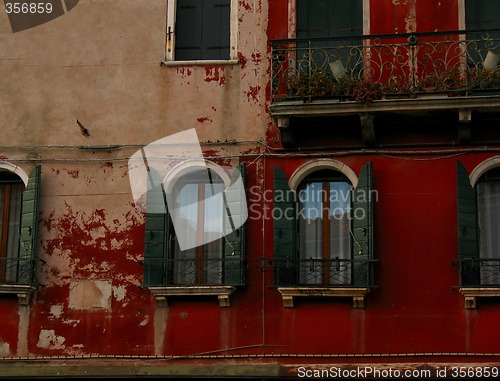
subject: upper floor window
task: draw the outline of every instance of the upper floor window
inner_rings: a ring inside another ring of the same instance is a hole
[[[368,287],[373,283],[372,271],[373,253],[373,206],[372,166],[370,162],[363,167],[356,186],[343,174],[332,169],[322,168],[309,174],[292,191],[287,177],[281,168],[275,166],[274,179],[274,256],[275,280],[277,286]]]
[[[167,61],[225,60],[236,59],[237,13],[237,0],[168,0],[167,33]]]
[[[187,167],[187,171],[183,172],[166,191],[165,184],[156,186],[147,192],[147,204],[144,267],[144,285],[154,287],[169,286],[240,285],[244,283],[245,258],[245,226],[240,226],[239,219],[247,210],[238,211],[236,206],[247,207],[237,200],[245,190],[240,188],[227,191],[229,185],[234,184],[236,180],[226,179],[221,176],[223,172],[203,167]],[[244,166],[240,165],[233,175],[244,180]]]

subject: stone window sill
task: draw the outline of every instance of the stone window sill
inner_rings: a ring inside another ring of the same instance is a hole
[[[32,294],[37,288],[33,286],[24,285],[6,284],[0,284],[0,294],[16,294],[18,297],[20,305],[28,305],[30,298]]]
[[[478,287],[476,288],[460,288],[459,290],[465,298],[465,309],[476,309],[477,305],[476,304],[476,297],[500,297],[500,287]]]
[[[184,66],[227,66],[236,65],[241,63],[240,59],[230,59],[228,60],[202,60],[180,61],[162,61],[161,66],[179,67]]]
[[[167,287],[147,287],[154,294],[159,307],[167,307],[167,297],[174,296],[217,296],[218,298],[220,307],[230,307],[230,302],[229,298],[236,289],[234,286],[171,286]]]
[[[294,307],[293,302],[294,297],[352,297],[353,299],[353,308],[364,308],[364,297],[370,292],[370,288],[342,287],[343,288],[337,287],[278,287],[278,291],[282,294],[283,302],[283,306],[286,308],[290,308]]]

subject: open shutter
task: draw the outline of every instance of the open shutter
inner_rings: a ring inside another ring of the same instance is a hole
[[[18,283],[24,285],[29,285],[35,283],[35,262],[37,258],[38,215],[38,210],[40,191],[41,167],[37,165],[30,174],[27,187],[22,195],[20,234],[18,277]]]
[[[297,247],[296,242],[297,238],[296,219],[296,205],[293,192],[289,188],[287,177],[281,168],[274,166],[274,207],[273,211],[274,231],[274,257],[275,281],[278,286],[293,286],[297,284],[297,270],[296,266],[297,258]]]
[[[467,170],[461,162],[457,161],[457,200],[458,222],[458,252],[461,263],[460,270],[461,286],[475,286],[479,285],[479,268],[477,260],[479,256],[477,210],[476,192],[471,184]]]
[[[353,223],[352,221],[354,239],[353,246],[353,286],[364,287],[372,285],[373,279],[371,272],[370,260],[373,259],[373,202],[372,198],[373,182],[373,166],[370,161],[362,167],[359,177],[358,184],[353,193]]]
[[[165,284],[167,263],[170,252],[168,243],[170,238],[170,218],[162,184],[160,184],[153,187],[148,191],[147,196],[145,230],[144,273],[144,286],[160,286]]]
[[[245,191],[246,185],[246,168],[244,162],[237,167],[232,176],[231,186],[225,191],[226,215],[225,228],[227,232],[224,238],[225,247],[224,250],[224,284],[229,285],[241,285],[245,284],[245,246],[247,207]]]

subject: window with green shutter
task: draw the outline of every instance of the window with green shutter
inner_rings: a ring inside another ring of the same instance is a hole
[[[41,170],[40,166],[36,166],[30,175],[26,189],[20,178],[15,174],[5,171],[0,172],[0,284],[6,284],[30,286],[35,284],[35,264],[37,256],[38,212]]]
[[[345,175],[334,170],[324,169],[311,173],[304,178],[295,193],[289,188],[287,177],[281,168],[274,167],[274,264],[276,285],[280,287],[297,286],[320,287],[370,287],[373,281],[371,267],[373,259],[372,164],[368,163],[362,168],[356,190]]]
[[[202,167],[182,176],[176,180],[168,199],[171,203],[167,206],[167,198],[161,185],[152,188],[147,195],[147,208],[145,230],[144,285],[150,287],[217,285],[243,285],[245,280],[245,226],[243,218],[246,214],[246,204],[241,201],[245,199],[244,187],[226,188],[222,178],[213,170]],[[232,180],[245,182],[245,167],[242,163],[234,172]],[[183,234],[182,241],[187,240],[194,244],[187,248],[182,248],[178,234]],[[176,225],[172,223],[172,212],[175,216]]]
[[[458,243],[460,270],[460,286],[465,287],[477,287],[500,286],[500,227],[500,169],[496,168],[489,170],[481,176],[473,187],[470,182],[467,170],[461,162],[457,162],[457,197],[458,219]]]
[[[231,41],[231,0],[168,0],[167,37],[167,59],[178,61],[207,60],[230,60],[231,56],[231,45],[235,43]]]

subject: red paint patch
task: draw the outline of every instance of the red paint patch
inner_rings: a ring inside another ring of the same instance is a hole
[[[251,11],[252,9],[251,5],[244,1],[239,0],[239,5],[245,9],[247,11]]]
[[[192,75],[192,70],[189,68],[177,68],[177,73],[181,75],[183,77],[188,77]]]
[[[0,155],[0,160],[4,160],[9,158],[6,156]]]
[[[211,68],[207,67],[205,68],[206,74],[205,82],[214,82],[212,81],[218,82],[219,85],[222,86],[225,84],[225,76],[220,74],[219,73],[219,68]]]
[[[212,120],[207,117],[199,117],[201,118],[197,118],[197,120],[199,123],[203,123],[209,121],[207,122],[212,122]]]
[[[258,92],[259,92],[261,87],[259,86],[254,86],[256,87],[250,86],[250,89],[246,93],[249,102],[252,100],[256,102],[258,102]]]
[[[79,177],[79,170],[67,170],[68,175],[72,177],[74,179],[78,179]]]
[[[244,69],[245,68],[247,63],[247,59],[245,58],[241,52],[238,52],[238,58],[240,61],[241,65],[241,69]]]

